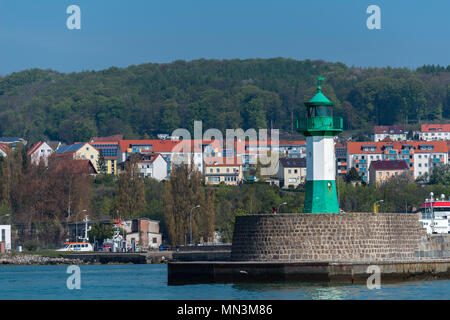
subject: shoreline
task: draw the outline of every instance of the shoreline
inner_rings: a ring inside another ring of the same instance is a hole
[[[24,265],[73,265],[86,264],[83,260],[75,258],[66,258],[62,256],[55,257],[51,257],[38,254],[34,254],[30,253],[31,254],[19,254],[9,255],[11,254],[0,255],[0,265],[19,265],[17,266]]]

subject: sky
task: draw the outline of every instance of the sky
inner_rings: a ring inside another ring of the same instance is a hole
[[[300,60],[306,59],[345,63],[349,66],[372,67],[401,67],[414,68],[427,64],[450,65],[450,1],[446,0],[308,0],[79,0],[0,0],[0,76],[31,68],[53,69],[62,72],[73,72],[105,69],[112,66],[121,67],[151,62],[165,63],[177,60],[214,59],[236,59],[285,57]],[[81,29],[69,30],[65,24],[70,15],[65,12],[70,5],[78,5],[81,11]],[[368,30],[366,22],[370,15],[366,11],[370,5],[377,5],[380,9],[381,29]]]

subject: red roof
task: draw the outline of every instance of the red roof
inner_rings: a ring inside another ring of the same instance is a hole
[[[424,124],[422,125],[421,126],[421,132],[450,132],[450,124]]]
[[[157,152],[172,152],[173,148],[182,141],[180,141],[149,139],[145,139],[147,140],[120,140],[119,143],[120,148],[122,152],[126,152],[129,147],[130,149],[131,145],[140,145],[151,144],[152,146],[152,151]]]
[[[44,144],[44,143],[45,142],[41,141],[36,143],[27,151],[27,155],[30,155],[34,153],[38,148]]]
[[[409,168],[407,163],[403,160],[380,160],[376,161],[371,161],[370,167],[376,170],[408,170]]]
[[[121,140],[123,140],[123,135],[119,134],[116,135],[115,135],[104,137],[94,137],[90,139],[90,142],[101,143],[99,142],[107,143],[118,142]]]
[[[377,134],[400,134],[404,133],[404,127],[399,125],[393,125],[391,126],[375,126],[374,129],[374,133]]]
[[[0,143],[0,150],[1,150],[6,154],[8,153],[10,149],[9,145],[4,143]]]
[[[91,161],[86,159],[82,160],[68,159],[61,159],[58,163],[56,169],[57,170],[65,169],[71,172],[71,173],[82,174],[96,174],[97,172]]]
[[[144,152],[140,154],[140,162],[148,162],[152,163],[161,155],[158,153],[146,153]]]

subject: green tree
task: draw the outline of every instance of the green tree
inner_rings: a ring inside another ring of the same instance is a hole
[[[108,173],[107,172],[107,168],[106,163],[103,152],[101,149],[99,152],[99,156],[97,160],[97,166],[99,173],[104,174]]]
[[[138,216],[141,210],[145,208],[146,203],[143,177],[141,175],[138,164],[139,160],[138,154],[132,154],[125,164],[125,169],[118,176],[116,206],[116,210],[122,218],[133,218]]]

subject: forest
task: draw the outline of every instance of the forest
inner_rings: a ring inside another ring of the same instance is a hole
[[[305,109],[303,102],[314,94],[318,75],[327,78],[323,88],[324,93],[336,103],[335,114],[344,118],[344,129],[367,133],[375,125],[401,124],[418,128],[419,123],[436,121],[445,123],[450,117],[450,67],[428,65],[413,70],[404,68],[368,68],[350,67],[343,64],[308,60],[300,61],[282,58],[273,59],[176,61],[168,64],[147,63],[142,65],[66,74],[55,71],[35,69],[13,73],[0,78],[0,136],[16,136],[24,138],[32,143],[44,139],[66,142],[85,141],[91,137],[124,134],[126,138],[141,138],[154,137],[159,133],[170,133],[177,128],[193,129],[193,120],[203,120],[203,128],[216,128],[223,131],[228,128],[278,128],[287,134],[295,132],[295,120],[303,116]]]

